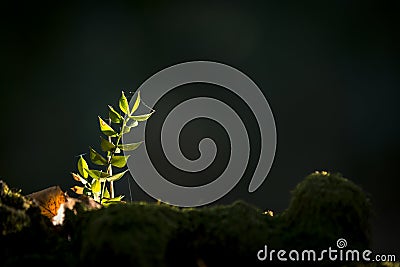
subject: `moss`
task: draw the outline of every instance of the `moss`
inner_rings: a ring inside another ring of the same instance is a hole
[[[225,206],[216,206],[200,209],[182,210],[185,219],[176,232],[168,245],[168,250],[167,259],[169,266],[253,266],[257,263],[256,253],[269,239],[276,232],[278,218],[263,214],[261,210],[241,201],[237,201],[231,205]]]
[[[123,263],[128,263],[133,266],[198,266],[200,260],[209,266],[208,263],[226,263],[230,261],[234,264],[241,260],[255,262],[254,252],[263,246],[269,233],[274,232],[274,222],[275,218],[264,214],[258,209],[243,202],[239,201],[229,206],[217,206],[194,209],[182,209],[161,204],[135,203],[116,205],[95,211],[81,213],[72,233],[72,239],[73,245],[82,265],[98,265],[110,260]],[[232,251],[235,251],[236,258],[231,257]],[[75,217],[68,218],[73,214],[68,214],[67,221]]]
[[[0,235],[4,236],[13,233],[19,232],[26,227],[30,226],[30,217],[25,213],[30,207],[32,203],[18,192],[19,191],[12,190],[2,181],[0,181]]]
[[[367,248],[370,240],[370,226],[371,206],[369,198],[363,190],[352,182],[345,178],[340,174],[332,174],[325,172],[316,172],[306,177],[293,191],[290,205],[283,215],[286,221],[285,229],[291,233],[288,236],[293,246],[298,247],[308,246],[309,247],[326,247],[328,243],[334,245],[338,238],[345,238],[349,244],[356,248]]]
[[[165,205],[160,205],[140,203],[114,205],[100,210],[88,212],[82,214],[75,231],[72,236],[73,241],[76,245],[78,255],[83,265],[94,265],[101,264],[112,259],[113,261],[129,263],[133,266],[164,266],[165,251],[167,244],[178,224],[180,218],[178,209]]]
[[[14,256],[8,263],[30,262],[41,258],[51,265],[58,261],[57,265],[74,266],[102,266],[106,263],[125,264],[132,266],[186,266],[249,266],[266,265],[256,259],[257,251],[266,246],[275,249],[305,249],[335,247],[337,238],[345,238],[351,247],[364,248],[369,247],[369,230],[370,202],[366,194],[356,185],[338,174],[320,173],[316,172],[307,177],[292,191],[292,199],[287,210],[280,215],[272,216],[266,214],[261,210],[240,200],[230,205],[205,207],[192,209],[182,209],[162,204],[136,203],[120,204],[92,211],[88,211],[78,205],[74,211],[67,211],[65,225],[60,230],[53,227],[39,227],[37,213],[30,214],[28,210],[18,209],[28,217],[31,223],[19,232],[7,235],[13,240],[21,240],[30,247],[33,243],[34,248],[11,252]],[[20,208],[22,203],[15,200],[14,204]],[[36,244],[34,239],[42,239]],[[269,265],[282,265],[274,262]]]
[[[35,265],[46,266],[64,266],[60,260],[60,255],[64,256],[65,252],[59,248],[65,247],[65,242],[59,238],[58,234],[47,218],[41,215],[40,208],[29,199],[21,194],[20,191],[11,190],[3,181],[0,181],[0,244],[2,244],[0,252],[0,266],[7,266]]]

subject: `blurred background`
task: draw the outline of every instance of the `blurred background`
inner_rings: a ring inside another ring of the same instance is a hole
[[[2,5],[0,20],[0,55],[1,65],[0,80],[1,142],[0,177],[12,187],[19,188],[26,194],[59,184],[65,191],[75,183],[69,173],[76,170],[77,156],[87,152],[89,144],[98,148],[99,135],[97,115],[107,116],[107,104],[116,105],[121,91],[133,92],[150,76],[166,67],[186,61],[207,60],[228,64],[247,74],[261,88],[273,111],[277,127],[278,139],[276,158],[268,178],[257,192],[250,194],[246,190],[258,158],[253,156],[245,176],[235,189],[216,204],[230,203],[239,198],[265,209],[281,212],[288,206],[291,190],[307,175],[316,170],[340,172],[370,193],[375,211],[373,222],[373,247],[375,251],[399,254],[400,219],[398,190],[400,182],[398,168],[400,147],[399,100],[400,95],[398,14],[399,2],[346,1],[302,3],[252,2],[221,2],[129,1],[110,4],[86,2],[50,3],[41,5],[36,2],[11,1]],[[134,200],[151,200],[128,176],[117,182],[116,191],[128,195],[128,178],[131,184]],[[209,123],[199,128],[206,134],[215,130],[224,147],[224,131]],[[175,91],[161,105],[177,105],[183,91]],[[214,171],[225,164],[228,153],[222,149]],[[187,136],[182,139],[183,146],[196,147]],[[212,94],[216,90],[206,86],[203,91]],[[204,89],[194,86],[192,92]],[[235,109],[241,113],[240,102]],[[251,142],[258,143],[256,135]]]

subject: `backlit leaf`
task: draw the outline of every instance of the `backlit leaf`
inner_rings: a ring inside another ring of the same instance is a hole
[[[51,219],[52,218],[57,215],[58,209],[60,208],[61,204],[65,203],[67,200],[65,194],[61,189],[59,186],[55,186],[48,188],[28,195],[27,197],[35,199],[35,200],[39,206],[40,209],[42,214]]]
[[[115,132],[113,128],[109,125],[100,117],[98,117],[99,119],[100,130],[106,135],[112,137],[113,137],[117,136],[117,132]]]
[[[109,199],[110,198],[110,194],[106,186],[103,196],[103,198]]]
[[[103,199],[102,204],[107,207],[110,205],[115,204],[121,203],[121,201],[124,196],[123,195],[110,199]]]
[[[107,178],[105,179],[110,182],[112,181],[116,181],[122,178],[123,176],[128,170],[126,170],[122,172],[114,175]]]
[[[119,106],[121,110],[124,114],[129,114],[129,105],[127,99],[124,94],[124,93],[123,91],[121,97],[119,101]]]
[[[134,143],[128,144],[122,144],[118,145],[118,149],[119,148],[124,151],[131,151],[137,149],[143,142],[143,141],[141,142]]]
[[[99,193],[101,190],[101,184],[99,180],[95,180],[91,187],[92,191],[95,193]]]
[[[109,177],[109,174],[105,172],[103,172],[96,170],[91,170],[87,169],[89,176],[93,178],[93,179],[100,180],[102,182],[106,180],[105,178]]]
[[[133,116],[129,116],[129,118],[137,121],[146,121],[154,112],[153,110],[151,113],[140,115]]]
[[[109,105],[108,108],[109,106],[109,117],[113,123],[117,123],[118,124],[122,122],[123,120],[122,116],[116,111],[115,111],[113,107]]]
[[[102,137],[100,137],[101,139],[101,147],[102,151],[106,152],[111,151],[115,148],[115,145]]]
[[[93,149],[94,148],[89,147],[90,151],[90,158],[93,163],[97,165],[103,165],[103,166],[107,164],[107,160],[100,154]]]
[[[111,159],[111,165],[116,167],[121,168],[125,167],[126,164],[128,159],[131,156],[129,155],[127,156],[113,156]]]
[[[139,106],[140,100],[140,91],[139,91],[135,102],[130,113],[131,115],[136,111]]]
[[[85,159],[81,156],[80,157],[78,161],[78,170],[80,174],[81,175],[85,178],[88,178],[88,174],[86,170],[87,168],[88,170],[88,165]]]

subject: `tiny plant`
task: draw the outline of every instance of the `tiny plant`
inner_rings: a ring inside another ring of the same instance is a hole
[[[74,180],[81,182],[84,186],[75,186],[71,188],[75,193],[85,195],[91,197],[97,202],[105,206],[120,202],[124,196],[114,196],[114,182],[122,178],[128,170],[117,173],[113,173],[113,167],[118,168],[125,168],[129,156],[121,155],[123,151],[132,151],[139,147],[142,142],[127,144],[121,144],[121,139],[123,135],[129,133],[131,129],[137,126],[139,122],[145,121],[154,113],[154,109],[149,114],[133,115],[138,108],[141,101],[139,92],[132,108],[129,107],[129,103],[123,91],[119,101],[119,108],[125,116],[122,115],[109,105],[108,120],[103,120],[100,116],[98,117],[100,129],[105,136],[100,136],[100,145],[101,149],[106,155],[104,156],[89,146],[89,156],[92,163],[96,165],[101,166],[101,170],[90,169],[87,162],[81,154],[77,163],[78,173],[71,173]],[[114,129],[112,124],[116,125],[120,131]]]

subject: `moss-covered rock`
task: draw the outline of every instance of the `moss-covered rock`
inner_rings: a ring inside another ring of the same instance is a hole
[[[350,245],[354,248],[367,248],[370,241],[370,227],[371,205],[369,198],[363,190],[352,182],[345,178],[340,174],[331,174],[327,172],[316,172],[306,177],[293,191],[290,205],[283,215],[286,222],[282,225],[286,227],[286,233],[285,237],[289,239],[285,245],[290,245],[297,248],[326,248],[327,245],[335,246],[337,238],[345,238]]]
[[[345,238],[351,247],[364,248],[369,247],[369,229],[370,203],[365,193],[357,186],[340,175],[322,172],[311,174],[293,190],[291,203],[286,211],[279,215],[273,216],[266,214],[261,210],[246,203],[239,201],[227,206],[216,206],[188,209],[181,209],[162,204],[138,203],[119,204],[93,211],[86,211],[82,208],[67,212],[63,229],[51,227],[35,227],[32,222],[36,220],[23,209],[18,209],[28,217],[30,222],[20,232],[7,235],[16,238],[21,237],[20,233],[31,233],[24,237],[24,242],[32,243],[32,239],[42,235],[46,241],[40,240],[40,249],[11,252],[18,264],[23,257],[30,260],[42,257],[52,264],[58,260],[58,265],[73,266],[96,266],[124,264],[131,266],[208,266],[233,266],[282,265],[276,262],[261,262],[257,260],[257,252],[266,245],[273,249],[305,249],[335,247],[337,238]],[[21,207],[17,200],[15,206]]]
[[[138,266],[214,266],[243,264],[249,266],[261,264],[257,259],[256,254],[265,244],[274,249],[325,249],[329,246],[335,247],[337,239],[344,237],[352,248],[367,248],[369,244],[369,227],[370,203],[366,195],[360,188],[338,174],[331,174],[324,172],[316,172],[309,176],[295,188],[290,206],[283,214],[272,217],[255,207],[239,201],[227,206],[215,206],[192,209],[178,209],[166,205],[144,204],[134,204],[120,205],[86,214],[79,227],[81,231],[76,240],[80,240],[80,259],[87,264],[100,264],[105,258],[110,257]]]
[[[19,191],[12,190],[2,181],[0,181],[0,235],[4,236],[13,233],[19,232],[26,227],[30,226],[30,217],[25,212],[30,208],[32,203],[18,192]]]
[[[68,252],[61,249],[66,244],[59,236],[56,228],[53,228],[49,220],[41,214],[40,208],[31,200],[23,195],[18,191],[10,189],[3,181],[0,181],[0,242],[1,246],[0,255],[0,266],[19,266],[29,264],[29,265],[50,266],[64,266],[65,256]],[[64,259],[60,261],[60,254]]]
[[[165,253],[167,245],[178,225],[180,220],[179,209],[165,205],[161,205],[140,203],[114,205],[100,210],[83,213],[72,234],[72,240],[81,263],[85,265],[98,265],[111,260],[117,262],[128,263],[134,266],[164,266]]]
[[[273,217],[264,213],[259,209],[241,201],[237,201],[231,205],[225,206],[215,206],[207,208],[182,210],[181,215],[184,219],[179,227],[175,232],[173,237],[168,244],[168,249],[167,258],[168,266],[253,266],[260,263],[257,259],[256,254],[269,240],[279,232],[279,217]]]

